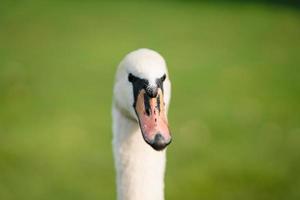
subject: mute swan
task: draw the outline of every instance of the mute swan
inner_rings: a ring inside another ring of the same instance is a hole
[[[117,70],[114,88],[114,95],[112,112],[113,122],[113,147],[117,177],[117,196],[118,200],[164,200],[164,177],[166,157],[166,152],[165,148],[171,141],[171,137],[168,126],[167,115],[168,106],[169,106],[171,86],[165,61],[159,53],[149,49],[139,49],[126,55],[119,65]]]

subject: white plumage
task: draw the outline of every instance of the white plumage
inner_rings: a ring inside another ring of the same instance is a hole
[[[113,120],[113,147],[117,177],[117,186],[118,200],[164,200],[164,177],[166,157],[166,150],[156,151],[144,141],[138,121],[137,115],[133,105],[134,101],[133,86],[128,80],[128,74],[131,73],[142,79],[148,80],[150,86],[155,86],[157,78],[162,77],[165,73],[167,78],[163,83],[164,93],[164,100],[167,112],[170,99],[170,82],[165,61],[160,54],[152,50],[146,49],[139,49],[128,54],[120,63],[116,75],[114,90],[114,95],[112,112]]]

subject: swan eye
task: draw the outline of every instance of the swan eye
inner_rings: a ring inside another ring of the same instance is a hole
[[[156,79],[156,82],[159,87],[161,87],[166,78],[166,74],[165,74],[160,78]]]
[[[166,74],[165,74],[160,78],[161,82],[165,81],[166,77]]]
[[[130,73],[129,73],[128,77],[128,81],[131,82],[135,82],[138,78],[133,75]]]

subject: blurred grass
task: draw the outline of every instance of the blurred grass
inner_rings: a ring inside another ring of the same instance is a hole
[[[1,2],[0,11],[0,199],[6,200],[25,199],[115,199],[114,169],[111,148],[111,99],[114,74],[117,64],[126,53],[140,47],[152,48],[160,52],[167,60],[172,81],[173,93],[169,116],[174,140],[168,151],[168,162],[166,180],[166,199],[257,199],[300,199],[300,176],[300,72],[300,19],[298,9],[270,5],[222,3],[172,2],[141,2],[115,3],[55,1],[12,1]]]

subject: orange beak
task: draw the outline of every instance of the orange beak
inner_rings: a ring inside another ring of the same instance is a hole
[[[135,109],[136,113],[138,117],[140,127],[144,140],[156,150],[163,150],[171,141],[171,137],[168,125],[168,121],[167,119],[162,89],[158,88],[156,97],[150,97],[143,88],[138,95],[136,102]]]

